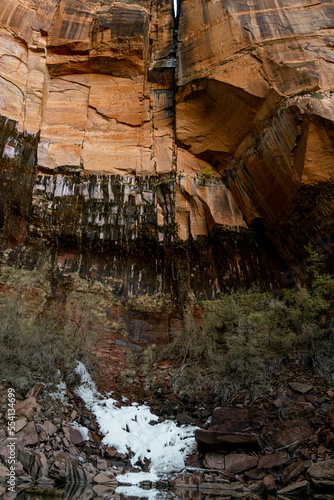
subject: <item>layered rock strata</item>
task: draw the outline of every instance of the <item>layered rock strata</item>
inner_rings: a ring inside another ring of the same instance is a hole
[[[21,261],[34,265],[49,247],[55,269],[62,273],[69,269],[81,270],[82,275],[121,278],[126,282],[122,294],[171,292],[181,299],[191,287],[199,297],[213,298],[228,287],[248,286],[254,281],[268,288],[282,285],[282,277],[290,266],[303,260],[305,243],[331,236],[333,229],[333,47],[331,41],[334,23],[334,9],[330,2],[278,1],[268,0],[245,5],[227,0],[182,0],[179,19],[173,20],[172,2],[140,0],[122,2],[117,0],[80,2],[73,0],[47,2],[3,0],[0,19],[1,153],[2,198],[0,218],[2,222],[5,245],[20,252]]]
[[[179,38],[178,92],[176,96],[176,127],[178,140],[193,154],[212,163],[222,174],[248,225],[264,222],[272,239],[289,262],[301,259],[303,246],[309,242],[333,234],[333,109],[334,53],[331,39],[334,26],[334,10],[331,2],[280,1],[236,2],[225,0],[221,1],[195,2],[183,0],[180,19]]]

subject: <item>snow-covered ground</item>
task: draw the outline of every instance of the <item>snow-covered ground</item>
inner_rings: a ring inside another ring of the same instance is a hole
[[[78,362],[76,369],[81,378],[81,386],[75,391],[85,402],[88,408],[95,414],[101,431],[104,435],[103,443],[109,446],[114,446],[119,453],[128,453],[130,449],[132,453],[131,463],[134,467],[149,461],[149,472],[142,472],[140,466],[137,473],[129,473],[117,478],[125,483],[138,484],[142,481],[155,481],[172,473],[183,470],[185,466],[185,458],[196,448],[195,439],[195,427],[187,426],[178,426],[175,422],[168,420],[159,423],[156,415],[152,414],[149,407],[144,405],[140,406],[134,402],[131,406],[119,406],[117,401],[108,397],[104,397],[98,392],[95,384],[83,364]],[[144,496],[148,496],[146,491]]]

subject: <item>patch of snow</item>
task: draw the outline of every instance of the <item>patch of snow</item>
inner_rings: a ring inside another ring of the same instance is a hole
[[[147,481],[151,482],[155,482],[159,480],[159,476],[154,472],[146,472],[142,471],[140,472],[131,472],[124,474],[118,474],[118,481],[122,483],[129,483],[133,485],[138,485],[142,482]]]
[[[81,385],[75,391],[77,395],[81,397],[89,408],[92,405],[97,401],[100,396],[96,386],[83,363],[77,361],[77,365],[74,372],[80,376],[81,380]]]
[[[141,406],[134,402],[131,406],[119,407],[117,401],[111,398],[104,398],[99,394],[95,385],[85,367],[82,363],[77,363],[76,372],[81,376],[82,384],[75,392],[85,401],[87,406],[96,416],[101,431],[104,435],[102,443],[110,446],[114,446],[118,452],[126,454],[131,450],[132,454],[131,463],[134,467],[140,462],[150,461],[150,479],[146,474],[145,478],[138,476],[127,474],[124,478],[124,482],[132,482],[136,484],[144,480],[156,481],[159,476],[174,472],[183,470],[185,466],[184,458],[195,450],[196,446],[194,434],[196,428],[192,426],[178,426],[175,422],[168,420],[158,423],[159,417],[151,413],[150,408],[146,405]]]
[[[58,376],[60,380],[58,384],[54,387],[57,389],[49,394],[53,399],[57,399],[61,401],[63,405],[67,405],[68,403],[68,398],[67,394],[66,385],[61,376],[61,374],[59,370],[57,372],[57,376]]]

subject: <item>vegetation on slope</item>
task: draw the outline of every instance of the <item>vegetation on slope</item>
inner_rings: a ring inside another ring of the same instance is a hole
[[[311,247],[309,251],[312,260],[309,271],[313,278],[310,288],[302,286],[284,292],[268,293],[255,288],[244,292],[234,292],[222,296],[220,300],[198,303],[190,292],[183,320],[183,330],[163,349],[151,345],[138,357],[138,351],[127,350],[125,368],[121,373],[120,387],[137,384],[141,379],[143,392],[152,390],[158,382],[156,369],[163,360],[172,360],[171,381],[174,392],[185,398],[204,395],[221,403],[233,400],[237,395],[251,400],[271,387],[285,384],[293,365],[319,375],[329,383],[334,383],[334,321],[331,309],[334,296],[334,278],[322,273],[322,262]],[[65,298],[55,298],[45,269],[30,271],[1,266],[0,319],[0,376],[18,389],[24,390],[37,381],[50,382],[57,378],[59,369],[63,376],[69,375],[77,360],[83,361],[91,371],[97,365],[94,353],[97,338],[93,328],[106,327],[126,337],[125,326],[108,317],[107,312],[117,301],[109,287],[94,281],[84,280],[74,273],[64,280],[63,285],[68,287]],[[126,307],[148,316],[170,305],[169,314],[173,314],[171,304],[162,299],[138,297],[128,299]],[[202,311],[201,317],[194,317],[194,310],[200,307]]]
[[[263,293],[255,288],[244,293],[236,292],[226,295],[221,300],[203,302],[203,320],[201,324],[192,317],[193,304],[189,304],[185,314],[183,335],[178,337],[165,349],[164,356],[172,359],[178,364],[178,368],[172,380],[174,391],[183,397],[203,393],[211,393],[213,398],[222,402],[231,401],[237,395],[243,394],[245,398],[255,398],[273,385],[285,384],[289,369],[293,365],[301,366],[306,370],[321,375],[328,383],[334,383],[334,320],[330,310],[334,293],[334,280],[331,276],[322,274],[322,263],[318,256],[310,249],[312,261],[309,270],[313,277],[311,287],[298,286],[288,291],[277,294]]]

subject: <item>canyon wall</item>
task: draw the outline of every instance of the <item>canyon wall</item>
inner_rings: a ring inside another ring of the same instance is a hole
[[[293,0],[258,0],[250,3],[225,0],[184,0],[179,3],[179,18],[174,20],[171,0],[90,0],[83,3],[77,0],[0,0],[0,222],[2,229],[2,245],[8,262],[32,268],[48,261],[59,280],[71,272],[110,283],[116,295],[125,299],[135,294],[168,294],[182,306],[191,288],[198,299],[213,299],[230,288],[247,288],[253,283],[268,289],[291,285],[291,267],[300,278],[306,243],[322,241],[332,256],[334,159],[333,152],[334,135],[333,53],[334,9],[331,1]]]
[[[225,0],[197,1],[183,0],[180,19],[176,106],[176,131],[179,142],[192,154],[211,163],[221,173],[247,224],[266,228],[267,235],[289,263],[301,261],[304,245],[326,237],[330,242],[333,231],[333,191],[334,171],[333,139],[334,99],[333,93],[334,71],[333,33],[334,21],[334,7],[331,1],[312,1],[260,0],[253,2],[240,2]]]

